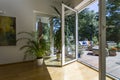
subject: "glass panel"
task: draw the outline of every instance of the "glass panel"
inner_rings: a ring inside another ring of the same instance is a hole
[[[98,33],[99,35],[98,19],[99,14],[98,13],[98,2],[94,2],[96,3],[90,5],[78,14],[78,38],[79,42],[78,51],[78,60],[83,63],[93,68],[98,70],[99,64],[99,42]]]
[[[111,76],[117,78],[114,80],[119,80],[120,78],[120,2],[118,2],[118,0],[113,1],[111,0],[107,0],[106,9],[107,13],[106,11],[107,14],[106,19],[107,26],[108,26],[106,30],[106,48],[108,52],[106,59],[106,72]]]
[[[58,58],[56,49],[56,45],[55,42],[56,44],[55,37],[56,32],[60,30],[60,19],[58,18],[52,18],[51,21],[49,17],[47,17],[37,16],[36,25],[36,30],[38,30],[40,34],[42,34],[44,39],[46,40],[44,41],[48,42],[48,45],[47,45],[49,48],[50,49],[46,51],[46,56],[45,54],[44,59],[45,65],[50,66],[61,66],[61,56],[59,56],[60,61],[59,59],[58,61]],[[54,34],[54,38],[53,36]]]
[[[65,31],[65,62],[66,62],[76,59],[76,39],[75,34],[76,36],[75,32],[76,28],[76,21],[75,23],[76,19],[76,12],[75,12],[71,10],[67,10],[69,9],[65,8],[65,29],[64,27]]]

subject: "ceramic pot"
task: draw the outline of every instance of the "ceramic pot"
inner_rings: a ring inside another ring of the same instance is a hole
[[[43,65],[43,58],[39,58],[38,60],[37,58],[37,65],[39,66]]]

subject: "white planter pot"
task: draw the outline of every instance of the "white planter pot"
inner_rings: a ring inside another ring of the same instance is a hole
[[[58,61],[62,60],[61,59],[61,55],[62,54],[58,53],[56,55]]]
[[[39,59],[37,59],[37,65],[39,66],[43,65],[43,58]]]

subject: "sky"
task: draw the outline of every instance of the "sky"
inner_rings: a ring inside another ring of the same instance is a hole
[[[88,10],[95,10],[93,11],[98,12],[98,1],[95,2],[87,7],[88,8],[90,9]]]

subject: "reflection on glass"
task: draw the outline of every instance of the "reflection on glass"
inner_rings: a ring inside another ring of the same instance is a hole
[[[76,50],[75,52],[76,48],[75,44],[76,45],[75,31],[76,27],[76,22],[75,24],[76,18],[75,19],[76,15],[75,17],[76,13],[73,11],[66,9],[65,10],[65,62],[71,61],[72,60],[76,58],[76,52],[75,54]]]
[[[55,44],[56,46],[55,42],[56,44],[55,39],[55,35],[53,38],[52,36],[56,34],[54,33],[60,31],[60,19],[58,18],[54,18],[50,20],[49,17],[47,17],[37,16],[37,22],[36,20],[37,24],[36,22],[37,26],[36,24],[36,29],[40,31],[40,32],[43,36],[43,37],[46,41],[46,42],[50,43],[49,42],[51,43],[46,45],[49,47],[49,50],[47,50],[45,56],[44,57],[44,61],[45,65],[50,66],[61,66],[61,60],[58,60],[57,51]],[[38,28],[38,26],[43,26],[40,28]],[[41,21],[39,25],[38,22],[40,21]],[[62,37],[60,36],[59,36],[60,38]],[[58,57],[61,58],[61,56]]]

